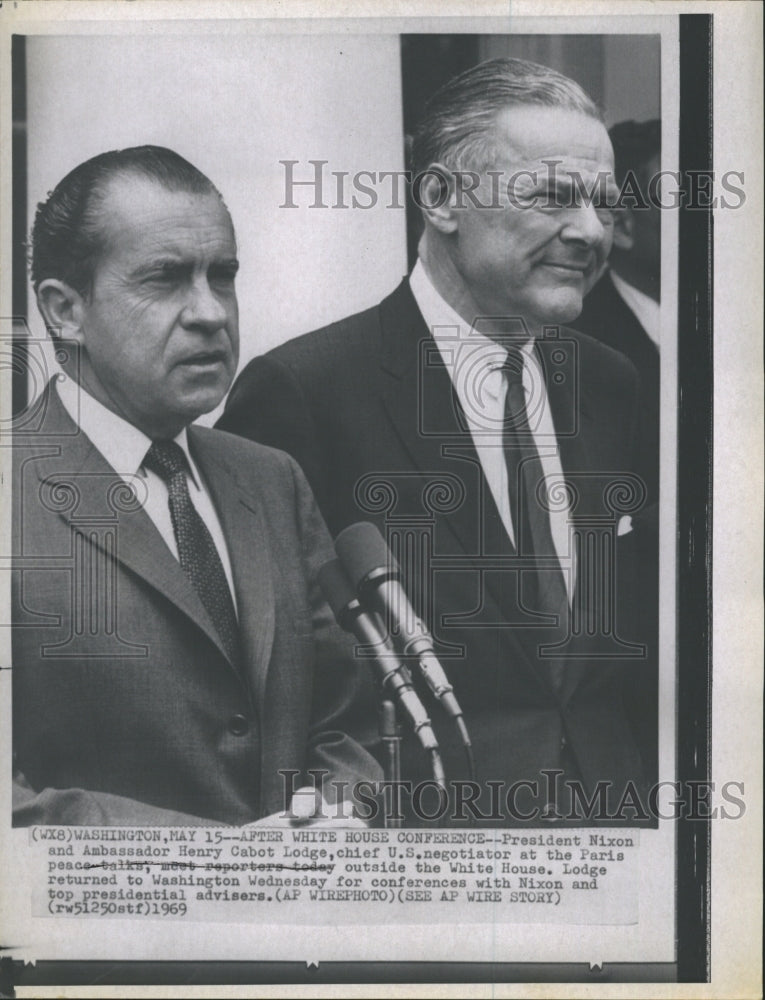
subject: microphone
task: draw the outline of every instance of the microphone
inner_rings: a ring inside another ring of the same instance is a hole
[[[435,655],[433,639],[424,623],[417,617],[402,585],[400,568],[378,529],[371,522],[359,522],[344,529],[335,540],[336,551],[349,578],[355,583],[362,600],[387,621],[399,635],[403,655],[415,657],[421,674],[431,691],[453,719],[464,749],[471,779],[476,780],[476,771],[471,740],[459,705],[444,671]]]
[[[322,566],[318,572],[318,581],[340,627],[354,635],[360,643],[374,651],[371,658],[383,687],[391,690],[405,711],[423,748],[433,756],[434,768],[438,762],[438,744],[425,708],[413,688],[409,671],[400,661],[394,649],[373,616],[366,611],[359,601],[338,559],[333,559]]]
[[[428,686],[450,716],[459,720],[463,713],[453,693],[453,689],[435,654],[433,640],[426,626],[417,616],[401,583],[401,570],[378,529],[371,522],[359,522],[348,527],[339,534],[335,543],[336,551],[349,578],[354,582],[363,601],[386,620],[399,635],[403,655],[416,658],[421,673]]]

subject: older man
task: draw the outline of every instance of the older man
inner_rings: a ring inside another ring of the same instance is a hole
[[[197,169],[171,150],[149,146],[101,154],[72,170],[38,209],[32,236],[32,276],[40,309],[65,370],[16,421],[14,445],[13,701],[16,823],[129,824],[244,824],[281,811],[310,768],[321,770],[328,800],[346,783],[379,776],[376,763],[349,734],[343,721],[357,691],[353,662],[314,585],[317,568],[332,555],[327,533],[301,472],[289,457],[217,431],[188,426],[219,403],[233,379],[238,356],[237,249],[232,222],[218,190]]]
[[[284,345],[247,365],[231,392],[220,427],[291,451],[306,472],[333,532],[359,520],[376,520],[395,547],[417,609],[429,625],[471,733],[482,794],[474,811],[478,819],[522,820],[554,815],[581,815],[577,799],[562,808],[552,776],[569,777],[589,798],[603,787],[616,805],[626,788],[638,788],[647,775],[622,684],[624,675],[647,674],[645,650],[615,599],[628,567],[613,556],[641,503],[642,485],[632,473],[638,394],[635,368],[621,355],[564,327],[580,313],[584,296],[600,274],[612,244],[612,215],[604,202],[615,197],[611,144],[597,108],[576,83],[545,67],[515,60],[496,60],[477,66],[448,83],[430,101],[413,146],[413,166],[424,223],[418,261],[411,275],[380,305]],[[466,778],[459,742],[444,721],[438,721],[448,778]],[[416,748],[407,748],[403,773],[411,778],[427,774]]]

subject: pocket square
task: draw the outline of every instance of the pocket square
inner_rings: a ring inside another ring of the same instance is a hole
[[[617,536],[622,536],[630,533],[633,528],[631,515],[623,515],[619,520],[617,527]]]

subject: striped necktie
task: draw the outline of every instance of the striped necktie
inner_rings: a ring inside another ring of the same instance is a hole
[[[232,598],[221,559],[211,535],[191,500],[187,483],[188,463],[182,448],[175,441],[159,440],[153,442],[144,460],[144,466],[155,473],[166,483],[168,491],[168,503],[181,566],[193,584],[215,627],[232,664],[238,667],[240,658],[239,631]]]

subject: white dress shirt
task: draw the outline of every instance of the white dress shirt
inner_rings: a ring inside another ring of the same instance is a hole
[[[506,348],[470,327],[436,290],[419,259],[411,275],[410,284],[415,300],[436,343],[462,408],[487,482],[510,540],[515,546],[515,534],[510,507],[503,435],[507,381],[501,369],[507,357]],[[548,488],[564,480],[556,436],[543,376],[532,338],[523,348],[524,361],[523,380],[529,424],[539,455]],[[570,605],[573,597],[575,568],[569,537],[570,510],[555,503],[550,514],[551,535],[563,574]]]
[[[612,282],[618,293],[632,312],[655,345],[660,347],[660,304],[655,300],[619,276],[611,269],[609,273]]]
[[[164,481],[154,472],[145,468],[143,462],[152,441],[137,428],[106,407],[66,375],[60,374],[56,386],[61,402],[69,415],[114,470],[133,490],[173,555],[178,560],[178,551],[168,503],[168,490]],[[191,471],[187,478],[191,501],[211,535],[221,560],[236,610],[236,600],[230,560],[224,536],[218,516],[200,473],[189,451],[186,428],[174,439],[184,452]]]

